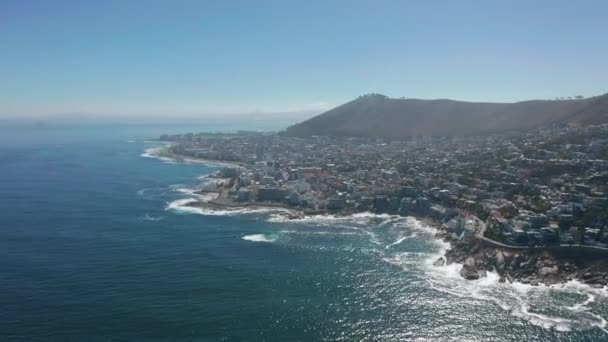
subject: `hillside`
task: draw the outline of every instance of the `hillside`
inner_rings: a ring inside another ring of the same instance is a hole
[[[466,135],[515,130],[524,130],[556,123],[568,123],[584,125],[608,122],[608,94],[585,99],[569,100],[536,100],[511,103],[488,103],[447,100],[394,99],[381,95],[373,94],[363,96],[302,122],[287,128],[286,135],[303,137],[315,135],[360,136],[384,138],[401,138],[421,135],[425,136]]]

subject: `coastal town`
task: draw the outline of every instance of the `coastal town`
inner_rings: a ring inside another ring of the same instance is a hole
[[[542,253],[566,246],[590,248],[601,253],[608,243],[608,125],[580,127],[556,125],[551,127],[529,131],[462,137],[444,137],[422,136],[400,141],[350,137],[326,137],[294,138],[283,134],[242,131],[233,134],[219,133],[193,133],[161,136],[159,140],[170,143],[166,153],[179,158],[188,158],[227,163],[218,173],[214,189],[200,189],[219,193],[217,198],[203,205],[230,207],[259,206],[273,206],[290,208],[301,215],[324,213],[346,214],[365,211],[428,218],[439,226],[443,236],[466,249],[483,242],[482,246],[502,247],[506,254],[491,259],[504,259],[510,253]],[[452,253],[458,261],[476,265],[470,275],[463,274],[467,279],[479,278],[477,270],[483,261],[468,260],[471,254],[479,253],[479,248],[469,253]],[[608,278],[603,272],[584,274],[571,274],[567,277],[582,278],[597,285],[607,285]],[[558,265],[554,263],[547,265],[540,263],[538,268],[550,273],[548,269],[560,267],[576,269],[575,265]],[[536,283],[535,277],[522,277],[526,281]],[[482,266],[490,269],[495,267],[494,263]]]

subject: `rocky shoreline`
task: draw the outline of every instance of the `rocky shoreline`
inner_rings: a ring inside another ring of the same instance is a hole
[[[433,264],[437,267],[455,263],[462,264],[460,275],[467,280],[475,280],[485,277],[488,272],[496,272],[499,276],[499,282],[518,282],[535,286],[541,284],[550,285],[564,283],[575,279],[592,286],[602,288],[608,285],[608,260],[600,260],[590,261],[575,255],[569,256],[559,256],[547,250],[513,250],[484,245],[482,241],[473,236],[469,236],[463,239],[454,239],[442,228],[441,224],[429,217],[416,217],[423,223],[437,229],[436,237],[450,243],[450,248]],[[193,207],[205,208],[213,210],[232,209],[257,209],[261,208],[285,210],[287,219],[300,219],[306,216],[329,214],[341,216],[349,216],[355,212],[330,211],[299,211],[279,203],[248,204],[229,202],[215,199],[207,202],[197,201],[186,205]]]
[[[459,275],[468,280],[475,280],[485,277],[488,272],[495,272],[500,276],[499,281],[512,283],[517,282],[533,285],[543,284],[548,285],[564,283],[575,279],[592,286],[600,288],[608,285],[608,260],[601,260],[589,261],[575,255],[571,256],[559,256],[547,250],[513,250],[484,245],[482,241],[473,236],[462,239],[453,239],[443,228],[441,224],[429,217],[415,217],[420,221],[436,229],[436,237],[450,243],[450,247],[443,256],[434,263],[435,267],[457,263],[463,265]],[[282,204],[265,203],[247,204],[212,200],[208,202],[197,201],[186,205],[218,210],[229,208],[234,209],[257,209],[262,208],[286,210],[286,218],[291,219],[299,219],[306,216],[328,214],[343,216],[351,215],[356,212],[328,211],[303,211],[290,208]]]
[[[479,240],[474,237],[469,237],[462,240],[450,240],[451,248],[446,252],[444,257],[439,259],[435,262],[435,266],[441,266],[446,264],[459,263],[463,264],[460,274],[464,279],[475,280],[486,276],[487,272],[496,272],[500,277],[500,282],[518,282],[533,285],[543,284],[548,285],[564,283],[573,280],[578,280],[593,287],[602,288],[608,285],[608,260],[588,260],[578,255],[559,255],[547,250],[511,250],[486,246]]]

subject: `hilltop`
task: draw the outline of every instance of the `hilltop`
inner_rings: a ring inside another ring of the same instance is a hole
[[[396,99],[377,94],[365,95],[312,118],[287,128],[286,135],[301,137],[317,135],[322,136],[360,136],[395,139],[418,136],[432,136],[472,135],[515,130],[525,130],[560,123],[579,125],[587,125],[608,122],[608,94],[582,99],[554,100],[534,100],[511,103],[498,103],[468,102],[443,99],[430,100],[414,99]]]

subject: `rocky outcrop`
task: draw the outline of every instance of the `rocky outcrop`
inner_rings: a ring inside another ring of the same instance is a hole
[[[485,246],[472,236],[466,239],[451,241],[451,249],[445,253],[446,264],[457,263],[463,264],[460,274],[464,279],[474,280],[484,276],[486,272],[496,272],[500,277],[500,282],[513,281],[534,285],[542,283],[547,285],[562,283],[576,279],[593,286],[600,287],[608,285],[608,260],[591,261],[584,258],[557,256],[545,250],[541,251],[535,250],[510,250]]]
[[[444,266],[446,264],[446,260],[445,257],[441,257],[437,259],[433,264],[435,266],[439,266],[437,267]]]
[[[480,274],[476,266],[476,263],[474,258],[470,257],[468,258],[467,258],[460,272],[460,275],[464,278],[468,280],[473,280],[478,279],[480,278]]]

